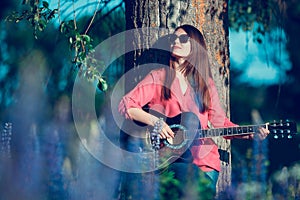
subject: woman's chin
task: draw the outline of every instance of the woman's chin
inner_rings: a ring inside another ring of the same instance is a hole
[[[181,58],[185,58],[188,56],[184,55],[180,54],[181,53],[172,52],[171,56],[172,54],[172,57],[178,58],[177,59]]]

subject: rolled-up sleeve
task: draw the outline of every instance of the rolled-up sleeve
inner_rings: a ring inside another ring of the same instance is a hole
[[[130,119],[130,117],[128,114],[128,109],[133,108],[141,108],[149,102],[150,102],[153,97],[155,89],[156,84],[154,83],[154,79],[152,73],[150,73],[132,90],[123,97],[120,102],[118,109],[121,114],[125,116],[125,118]]]

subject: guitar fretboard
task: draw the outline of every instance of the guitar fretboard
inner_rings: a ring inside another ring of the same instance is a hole
[[[199,129],[195,131],[191,134],[186,134],[186,138],[191,139],[195,139],[210,138],[214,137],[227,136],[244,135],[254,133],[258,128],[262,127],[266,128],[267,125],[265,124],[261,124],[263,125],[242,126],[225,128],[221,128],[209,129],[205,130]]]

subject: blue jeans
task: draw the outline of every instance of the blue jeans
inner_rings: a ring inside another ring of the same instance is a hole
[[[210,186],[212,190],[213,188],[214,193],[216,193],[216,187],[219,175],[219,172],[215,170],[211,170],[213,171],[205,172],[204,171],[205,176],[209,178],[211,181]]]

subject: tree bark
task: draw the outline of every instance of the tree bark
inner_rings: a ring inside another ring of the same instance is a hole
[[[163,28],[168,31],[153,35],[154,39],[173,31],[178,26],[184,24],[190,24],[196,26],[202,33],[205,37],[211,64],[211,68],[216,85],[218,90],[221,103],[227,115],[229,116],[229,44],[228,40],[229,36],[228,23],[228,0],[217,0],[213,1],[209,0],[188,0],[184,1],[176,0],[125,0],[126,16],[126,29],[128,30],[147,27],[154,27]],[[218,138],[216,141],[219,146],[222,163],[222,170],[220,174],[217,189],[219,195],[221,195],[231,183],[231,166],[230,145],[230,141],[226,140],[222,138]],[[137,60],[144,50],[139,49],[126,55],[126,64],[125,71],[135,68],[138,69]],[[138,74],[134,80],[134,84],[131,79],[127,84],[131,85],[130,88],[140,80]],[[133,45],[134,49],[138,49],[139,43],[141,41],[136,41],[128,45]],[[149,47],[153,44],[153,40],[149,40]]]

